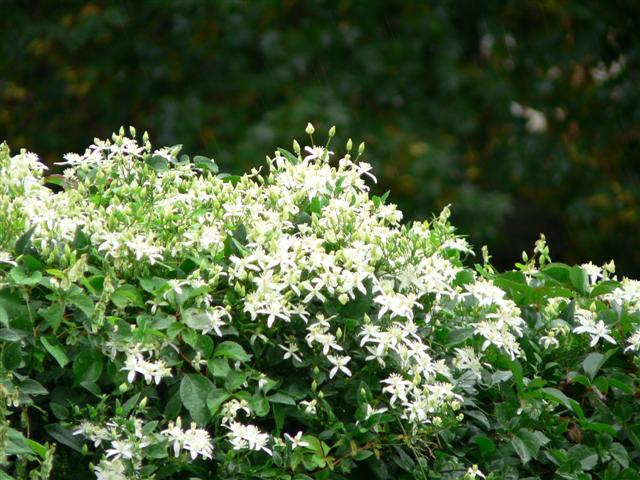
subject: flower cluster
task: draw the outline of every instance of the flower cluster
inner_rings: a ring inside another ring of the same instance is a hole
[[[52,409],[61,429],[73,426],[74,434],[92,444],[97,479],[124,478],[153,470],[160,458],[177,471],[189,460],[200,477],[250,478],[287,463],[288,473],[328,469],[330,451],[346,474],[356,460],[383,450],[411,432],[420,446],[458,424],[475,404],[476,385],[491,386],[518,375],[506,370],[525,358],[535,342],[542,347],[535,355],[553,355],[569,338],[589,350],[620,344],[628,355],[640,350],[640,328],[632,322],[614,329],[617,319],[640,310],[640,281],[614,282],[613,267],[548,265],[548,249],[542,238],[536,245],[537,262],[528,259],[509,277],[499,277],[487,261],[473,269],[463,266],[472,248],[449,224],[449,208],[430,221],[403,224],[400,210],[369,192],[370,166],[360,160],[364,145],[353,158],[351,141],[341,159],[327,145],[294,146],[294,153],[279,149],[262,169],[242,176],[220,175],[210,158],[179,156],[179,147],[153,149],[145,134],[141,143],[122,132],[108,141],[97,141],[82,154],[66,154],[60,192],[54,193],[43,184],[43,168],[33,154],[0,152],[0,207],[7,213],[0,221],[0,287],[24,292],[9,308],[29,295],[38,295],[37,314],[40,356],[63,367],[73,362],[71,388],[104,400],[96,408],[87,400],[72,412],[60,402]],[[523,399],[521,411],[535,418],[556,405],[530,406]],[[467,478],[483,477],[478,467],[466,465]],[[19,332],[2,334],[18,343],[25,337]],[[61,325],[72,333],[58,335]]]

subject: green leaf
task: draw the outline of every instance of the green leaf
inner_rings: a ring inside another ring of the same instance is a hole
[[[599,369],[602,362],[603,356],[601,353],[593,352],[586,356],[582,363],[583,370],[592,381]]]
[[[210,328],[211,323],[207,314],[200,309],[193,308],[189,308],[183,312],[182,320],[183,320],[185,324],[191,328],[198,330],[202,330]]]
[[[144,302],[141,293],[135,286],[126,284],[119,287],[114,291],[111,297],[111,301],[119,308],[124,308],[130,305],[134,305],[140,308],[145,308]]]
[[[608,280],[606,281],[601,281],[598,285],[594,286],[590,293],[590,297],[593,298],[610,293],[614,290],[620,286],[620,283],[615,281]]]
[[[40,271],[28,272],[21,266],[11,268],[10,275],[14,282],[18,285],[33,286],[39,283],[42,278],[42,274]]]
[[[366,459],[370,457],[375,454],[372,451],[368,450],[359,450],[352,458],[356,461],[361,461]]]
[[[17,331],[12,329],[6,328],[0,328],[0,340],[8,342],[19,342],[26,335],[22,335]]]
[[[22,354],[20,344],[16,342],[6,344],[2,352],[2,362],[4,366],[8,370],[13,370],[19,368],[22,362]]]
[[[49,354],[51,354],[61,367],[65,367],[70,361],[64,350],[64,348],[55,337],[51,336],[46,337],[40,337],[40,341]]]
[[[29,378],[24,380],[19,384],[19,388],[21,392],[32,395],[45,395],[49,393],[47,389],[35,380]]]
[[[73,364],[74,382],[75,385],[79,385],[82,383],[95,383],[99,379],[102,372],[102,357],[101,353],[95,350],[85,350],[76,357]]]
[[[39,455],[42,459],[46,458],[48,452],[48,448],[41,444],[33,440],[29,439],[26,439],[27,443],[30,448]]]
[[[14,248],[15,252],[20,255],[26,253],[30,245],[31,239],[36,227],[33,227],[21,235],[16,242]]]
[[[180,384],[180,397],[184,406],[186,407],[194,421],[200,425],[206,425],[211,417],[211,413],[207,404],[209,392],[215,388],[212,382],[202,375],[196,374],[189,374],[184,376]]]
[[[9,320],[7,312],[5,308],[1,305],[0,306],[0,324],[3,325],[8,328],[10,326],[9,324]]]
[[[576,445],[570,448],[567,452],[569,459],[576,462],[579,462],[580,466],[583,470],[591,470],[597,465],[598,461],[598,456],[595,450],[585,445]]]
[[[65,307],[63,303],[57,302],[44,309],[39,311],[40,315],[46,320],[43,322],[42,329],[46,329],[47,327],[51,327],[53,333],[56,333],[61,324],[64,317]]]
[[[236,361],[247,362],[250,360],[251,356],[244,350],[242,346],[235,342],[229,341],[224,341],[218,345],[215,349],[214,353],[214,357],[222,357],[229,358]]]
[[[571,285],[581,294],[586,294],[589,288],[588,277],[586,273],[582,268],[578,266],[573,266],[569,273]]]
[[[162,156],[158,155],[154,155],[146,159],[147,165],[157,172],[162,172],[167,171],[169,167],[169,162]]]
[[[299,163],[298,157],[292,153],[287,150],[282,148],[278,148],[279,153],[294,165],[295,165]]]
[[[90,297],[80,288],[74,285],[73,285],[69,292],[66,296],[66,300],[79,309],[88,317],[92,316],[94,312],[94,304]]]
[[[537,455],[539,449],[550,441],[545,435],[538,431],[533,431],[522,428],[511,438],[511,443],[514,449],[521,459],[524,464],[528,463],[533,458]]]
[[[478,436],[473,437],[473,442],[477,444],[479,448],[480,452],[483,457],[486,457],[496,452],[496,446],[494,442],[489,438],[481,435],[476,435]]]
[[[563,405],[570,410],[573,411],[573,408],[570,402],[570,399],[564,393],[557,389],[552,387],[542,388],[544,398],[554,400],[559,403]]]
[[[597,352],[590,353],[587,357],[583,360],[582,365],[584,371],[589,377],[592,381],[600,369],[607,361],[612,356],[618,351],[618,348],[614,348],[607,351],[604,355]]]
[[[459,344],[473,337],[474,332],[474,328],[460,328],[462,329],[457,329],[450,332],[447,336],[446,342],[446,346],[449,347]]]
[[[193,160],[195,167],[204,170],[206,170],[214,174],[218,174],[219,168],[213,160],[203,156],[194,156]]]
[[[273,404],[272,409],[274,418],[274,422],[276,427],[276,435],[280,435],[284,425],[285,414],[284,409],[281,404]]]
[[[296,404],[295,400],[290,396],[280,392],[277,392],[267,397],[270,403],[277,403],[286,405],[295,406]]]
[[[212,388],[208,393],[206,399],[206,403],[208,408],[211,415],[215,415],[221,406],[230,396],[230,394],[226,390],[217,388]]]
[[[580,426],[584,429],[594,431],[600,433],[605,433],[613,437],[617,437],[618,431],[611,425],[606,423],[594,422],[590,422],[585,420],[580,422]]]
[[[230,369],[225,380],[225,387],[228,391],[233,392],[242,386],[245,382],[249,373],[245,371],[239,371]]]
[[[56,440],[66,446],[74,450],[79,453],[82,453],[82,446],[78,438],[73,435],[71,431],[59,424],[51,424],[44,427],[44,428],[47,433]]]
[[[269,414],[270,408],[268,400],[261,394],[258,392],[253,395],[249,401],[251,409],[258,417],[263,417]]]
[[[414,473],[416,468],[414,460],[401,448],[397,446],[394,446],[394,450],[396,451],[396,455],[391,458],[401,469],[406,471],[410,473]]]
[[[636,449],[640,450],[640,425],[633,425],[628,428],[627,433],[629,439],[636,448]]]
[[[624,468],[629,468],[629,456],[627,451],[623,445],[614,441],[609,448],[609,452],[616,461]]]
[[[142,394],[139,392],[131,396],[122,406],[122,414],[123,416],[127,416],[133,409],[137,404],[140,396]]]
[[[7,431],[6,438],[7,442],[5,446],[5,450],[4,453],[8,455],[30,455],[34,453],[33,449],[29,445],[25,436],[20,432],[10,427],[9,427]]]

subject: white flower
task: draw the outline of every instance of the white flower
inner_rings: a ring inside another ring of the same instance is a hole
[[[213,330],[217,336],[222,336],[221,327],[223,327],[227,324],[223,318],[230,320],[231,316],[229,312],[223,307],[215,307],[211,309],[208,309],[205,313],[208,321],[208,325],[202,330],[202,334],[206,334]]]
[[[306,414],[311,415],[315,415],[316,413],[317,400],[314,399],[310,401],[303,401],[299,402],[299,405],[304,407],[304,410]]]
[[[127,378],[128,382],[131,383],[135,380],[136,372],[142,374],[148,384],[153,380],[157,386],[163,377],[171,377],[171,369],[165,366],[164,360],[158,360],[154,362],[145,360],[142,354],[134,349],[134,350],[128,352],[124,367],[121,370],[129,371]]]
[[[305,162],[312,160],[318,159],[322,160],[326,156],[333,155],[334,152],[325,150],[325,148],[321,146],[313,146],[315,147],[306,146],[304,150],[310,154],[304,157]]]
[[[594,285],[599,279],[603,278],[602,268],[598,266],[593,264],[592,262],[587,262],[589,263],[582,264],[581,267],[587,274],[589,283],[589,285]]]
[[[624,350],[625,352],[630,351],[638,352],[640,349],[640,328],[637,328],[635,332],[627,339],[628,346]]]
[[[178,417],[175,423],[170,421],[168,428],[160,433],[167,437],[168,442],[172,445],[175,457],[179,457],[182,448],[190,454],[191,459],[195,460],[199,455],[204,459],[212,459],[213,446],[209,434],[206,430],[197,428],[195,423],[192,423],[189,429],[185,431],[182,430],[180,417]]]
[[[280,344],[277,346],[282,349],[285,353],[283,357],[285,360],[291,358],[295,359],[299,362],[302,362],[302,358],[298,355],[299,351],[299,347],[294,343],[289,342],[287,346]]]
[[[96,480],[127,480],[128,478],[125,474],[125,468],[121,460],[117,459],[111,460],[103,459],[94,469],[94,473],[96,476]]]
[[[0,263],[4,263],[9,264],[13,266],[17,266],[17,262],[14,261],[9,253],[5,251],[0,250]]]
[[[308,447],[309,443],[305,441],[302,441],[302,437],[303,433],[304,432],[300,431],[293,437],[286,433],[284,435],[285,439],[289,440],[291,443],[291,448],[294,449],[301,447]]]
[[[351,358],[350,356],[339,356],[327,355],[327,359],[335,366],[330,370],[329,378],[333,378],[338,371],[342,371],[344,373],[348,376],[352,375],[351,371],[346,367]]]
[[[374,409],[371,405],[367,403],[366,405],[365,420],[368,420],[370,417],[384,413],[389,410],[385,407],[382,407],[378,409]]]
[[[410,381],[406,380],[400,375],[396,373],[392,373],[389,377],[381,382],[387,384],[387,386],[383,388],[383,392],[390,393],[391,395],[390,404],[393,406],[396,401],[399,400],[403,403],[407,402],[408,391],[413,387]]]
[[[455,349],[455,357],[452,364],[459,370],[468,370],[472,372],[477,379],[480,379],[483,368],[479,358],[472,347],[467,346],[465,347]]]
[[[260,431],[255,425],[244,425],[237,422],[232,422],[227,426],[230,430],[228,436],[231,444],[234,450],[241,450],[248,449],[258,451],[263,450],[271,456],[272,452],[267,446],[269,435]]]
[[[543,348],[548,349],[554,347],[558,347],[559,345],[559,340],[554,336],[556,335],[552,332],[554,331],[549,331],[547,335],[540,337],[540,342],[543,347]]]
[[[134,452],[134,447],[132,443],[126,440],[113,440],[111,443],[112,448],[106,450],[106,458],[113,457],[116,459],[121,459],[119,458],[129,459],[133,458]]]
[[[591,311],[579,308],[580,309],[576,309],[575,316],[581,324],[573,329],[573,333],[586,333],[590,335],[591,339],[590,346],[593,347],[602,339],[603,339],[610,343],[615,344],[616,342],[614,338],[610,335],[611,332],[609,327],[601,320],[596,323],[596,313]]]
[[[189,452],[192,460],[195,460],[199,455],[204,459],[211,459],[212,457],[213,446],[209,434],[206,430],[197,428],[195,423],[191,423],[190,428],[184,432],[182,439],[183,443],[183,448]]]
[[[169,422],[168,428],[161,432],[161,434],[168,437],[168,442],[171,443],[173,448],[175,457],[178,457],[182,448],[183,443],[183,439],[184,433],[181,427],[181,419],[179,416],[174,424],[173,420]]]
[[[466,474],[465,477],[467,479],[486,478],[484,474],[479,470],[478,465],[474,465],[468,469]]]

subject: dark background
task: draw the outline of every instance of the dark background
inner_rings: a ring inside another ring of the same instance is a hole
[[[154,145],[183,143],[186,153],[212,155],[224,171],[240,173],[261,162],[277,146],[289,147],[294,136],[303,141],[307,120],[323,133],[334,123],[338,128],[336,151],[348,136],[367,142],[367,160],[373,163],[379,180],[376,192],[391,190],[390,200],[399,204],[408,219],[425,219],[452,202],[453,221],[477,248],[487,243],[497,263],[503,267],[519,260],[522,249],[530,250],[540,232],[546,233],[554,260],[572,262],[615,260],[620,273],[640,275],[639,218],[640,176],[640,3],[636,1],[378,1],[374,0],[246,1],[194,1],[61,2],[0,0],[0,139],[6,139],[14,151],[24,147],[37,152],[50,164],[69,151],[83,151],[95,136],[104,138],[123,124],[149,131]],[[518,113],[528,106],[540,112],[537,125]]]

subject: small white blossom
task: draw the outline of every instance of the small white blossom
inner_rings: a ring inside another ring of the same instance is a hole
[[[327,358],[332,365],[334,365],[329,374],[329,378],[333,378],[338,371],[342,371],[344,373],[348,376],[352,376],[352,373],[346,366],[351,359],[351,356],[339,356],[327,355]]]

